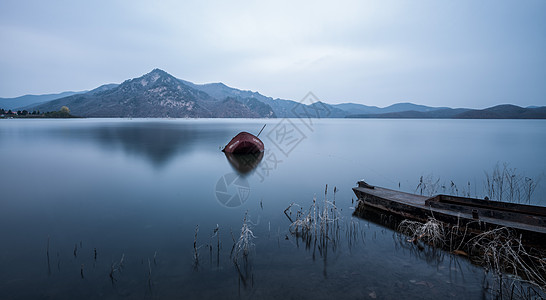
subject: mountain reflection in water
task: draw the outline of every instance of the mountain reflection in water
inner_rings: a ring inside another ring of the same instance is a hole
[[[490,297],[483,283],[492,277],[466,259],[427,247],[419,248],[389,229],[353,215],[356,199],[352,190],[357,180],[364,179],[380,186],[414,192],[420,177],[429,173],[465,188],[470,181],[472,194],[483,197],[483,173],[504,160],[533,179],[545,173],[546,122],[535,120],[449,120],[313,119],[312,130],[298,120],[290,121],[306,134],[294,148],[280,148],[287,145],[275,137],[275,125],[290,124],[282,120],[210,119],[113,119],[33,120],[13,119],[0,122],[0,153],[3,158],[0,174],[0,189],[4,191],[0,205],[1,246],[0,251],[0,294],[6,299],[180,298],[195,299],[283,299],[287,298],[338,299],[477,299]],[[262,135],[268,152],[254,160],[226,157],[219,149],[241,130],[258,132],[264,123],[268,124]],[[286,214],[294,220],[310,215],[330,229],[329,235],[311,239],[297,232]],[[236,266],[234,262],[242,229],[252,230],[247,256],[242,249]],[[228,205],[216,196],[223,193],[229,200],[239,195],[239,205]],[[535,193],[537,200],[544,199],[545,185],[541,183]],[[335,204],[336,218],[326,207]],[[236,174],[248,184],[233,181]],[[225,190],[217,187],[224,178]],[[276,155],[275,165],[270,160],[270,155]]]
[[[225,144],[228,137],[232,135],[232,131],[210,124],[199,126],[179,121],[166,122],[141,120],[130,122],[123,122],[117,120],[109,122],[98,122],[92,126],[84,126],[80,124],[71,127],[61,126],[41,130],[40,134],[42,138],[51,138],[80,143],[91,143],[108,151],[122,150],[126,155],[135,156],[146,159],[156,167],[162,167],[168,164],[174,157],[194,151],[208,152],[213,151],[218,151],[220,145]]]

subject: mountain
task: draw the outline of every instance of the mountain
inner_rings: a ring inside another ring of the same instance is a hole
[[[364,115],[379,114],[396,113],[409,111],[420,112],[424,112],[435,111],[439,110],[448,109],[447,107],[432,107],[410,103],[398,103],[382,108],[374,106],[368,106],[360,104],[350,103],[344,103],[340,104],[332,105],[334,107],[342,110],[346,112],[348,116],[351,115]]]
[[[280,118],[294,118],[311,115],[321,118],[341,118],[346,116],[347,112],[332,105],[321,102],[316,99],[302,103],[295,101],[269,97],[263,95],[257,92],[236,89],[228,86],[222,83],[196,84],[186,81],[180,80],[185,84],[204,92],[217,99],[224,99],[230,97],[243,98],[253,98],[271,107],[275,113],[276,116]],[[304,108],[308,109],[305,111],[301,110]]]
[[[470,110],[466,112],[456,115],[455,118],[464,119],[531,119],[546,119],[546,107],[528,108],[523,108],[518,106],[506,104],[504,105],[500,105],[485,109],[479,110]]]
[[[118,84],[104,84],[106,85],[102,85],[97,88],[94,89],[89,92],[95,94],[97,93],[109,90],[114,88],[120,85]]]
[[[381,112],[384,113],[398,112],[407,111],[428,112],[447,109],[449,108],[445,107],[432,107],[405,102],[406,103],[397,103],[381,109]]]
[[[380,113],[381,110],[382,109],[376,106],[369,106],[360,104],[350,103],[341,103],[343,104],[339,104],[331,105],[334,107],[342,110],[346,112],[350,115],[363,114],[361,115],[370,114],[375,114]]]
[[[461,108],[455,109],[444,107],[432,107],[410,103],[397,103],[383,108],[352,103],[345,103],[332,105],[323,102],[310,92],[300,101],[281,99],[274,99],[252,91],[236,89],[221,83],[197,84],[176,78],[162,70],[154,69],[149,73],[137,78],[131,79],[119,84],[107,84],[90,91],[68,94],[42,95],[39,102],[26,106],[18,106],[27,110],[56,111],[62,106],[68,106],[73,115],[87,117],[172,117],[211,118],[217,117],[230,118],[298,118],[302,117],[325,118],[456,118],[464,119],[481,118],[544,118],[546,107],[530,107],[524,108],[512,105],[501,105],[481,110]],[[10,109],[9,105],[0,108]],[[47,102],[43,99],[55,99]]]
[[[87,92],[88,91],[74,92],[69,91],[65,92],[56,94],[32,95],[26,95],[18,97],[12,98],[0,98],[0,108],[6,109],[17,110],[31,105],[35,105],[57,99],[73,95]]]
[[[413,110],[409,111],[395,112],[375,114],[362,114],[348,115],[347,118],[408,118],[431,119],[546,119],[546,107],[528,108],[524,108],[513,105],[499,105],[489,108],[480,110],[460,108],[456,109],[446,108],[442,108],[437,110],[427,111],[417,111]]]
[[[460,109],[444,108],[431,111],[417,111],[413,110],[407,111],[399,111],[383,113],[371,114],[362,114],[348,115],[347,118],[406,118],[404,119],[411,118],[427,119],[434,118],[452,118],[457,115],[464,112],[468,111],[470,109],[466,109],[458,108]]]
[[[232,97],[220,100],[215,98],[204,92],[196,89],[162,70],[156,69],[138,78],[130,79],[118,85],[106,85],[89,92],[58,99],[31,108],[42,111],[50,111],[57,110],[62,106],[69,106],[72,115],[87,117],[179,117],[203,118],[214,117],[245,117],[254,118],[258,117],[269,118],[275,117],[274,111],[268,106],[253,98]]]

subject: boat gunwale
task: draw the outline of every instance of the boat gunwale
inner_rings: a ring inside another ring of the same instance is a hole
[[[439,216],[444,215],[444,218],[461,220],[462,218],[465,222],[480,221],[496,226],[501,226],[513,228],[517,230],[546,235],[546,227],[527,223],[488,217],[483,215],[476,218],[470,213],[458,211],[457,212],[429,205],[425,202],[432,197],[424,196],[378,187],[372,189],[364,187],[354,187],[353,190],[359,199],[365,204],[387,212],[401,216],[405,218],[422,221],[426,221],[429,216]],[[373,201],[367,198],[361,199],[360,193],[374,197]],[[394,199],[390,196],[397,195],[400,197]],[[539,218],[546,220],[543,216],[535,216]],[[418,214],[422,215],[421,218]]]
[[[245,131],[240,132],[231,139],[222,150],[222,152],[237,154],[249,154],[254,153],[263,152],[265,147],[262,141],[256,136],[252,134]]]

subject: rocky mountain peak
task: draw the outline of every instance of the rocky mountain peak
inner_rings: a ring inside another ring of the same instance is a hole
[[[132,80],[138,82],[144,87],[155,84],[157,82],[164,84],[167,84],[178,83],[178,82],[175,77],[160,69],[155,68],[157,69],[154,69],[150,72],[138,78]]]

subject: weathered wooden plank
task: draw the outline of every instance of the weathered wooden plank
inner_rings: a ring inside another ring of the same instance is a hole
[[[546,247],[546,220],[545,207],[507,203],[444,195],[438,195],[432,198],[369,185],[359,182],[358,187],[352,188],[360,201],[359,206],[363,205],[374,208],[389,214],[393,214],[403,218],[425,222],[431,217],[448,224],[465,226],[478,232],[501,227],[508,227],[518,232],[526,240],[531,242],[541,244]]]

